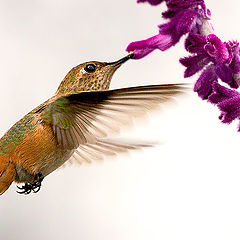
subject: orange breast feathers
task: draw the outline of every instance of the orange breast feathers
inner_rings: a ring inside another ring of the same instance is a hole
[[[30,133],[26,133],[23,139],[19,145],[15,147],[15,149],[11,152],[9,157],[15,163],[22,167],[26,170],[31,174],[35,175],[41,168],[47,164],[48,158],[57,152],[58,147],[57,142],[54,136],[50,125],[44,124],[46,125],[37,124],[36,128]]]
[[[2,195],[9,187],[14,180],[16,175],[15,167],[14,163],[12,163],[8,157],[1,155],[0,156],[0,195]]]

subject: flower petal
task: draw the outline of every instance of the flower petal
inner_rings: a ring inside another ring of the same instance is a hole
[[[206,43],[206,36],[203,36],[199,34],[190,33],[186,39],[185,42],[185,49],[191,53],[195,53],[199,54],[201,53],[205,53],[204,46]]]
[[[209,55],[213,57],[215,57],[215,55],[217,51],[216,47],[212,44],[210,43],[204,45],[204,49],[208,54]]]
[[[162,17],[166,19],[174,17],[176,15],[176,11],[170,9],[168,10],[167,10],[163,12],[162,13]]]
[[[209,97],[208,100],[210,103],[217,104],[221,102],[225,101],[231,98],[234,98],[240,96],[240,93],[236,91],[229,89],[223,86],[216,82],[215,81],[212,85],[212,89],[213,89],[212,93]]]
[[[236,74],[240,73],[240,56],[237,54],[235,54],[230,65],[231,68],[234,74]]]
[[[195,10],[199,12],[201,9],[203,13],[202,16],[204,17],[208,17],[209,10],[207,9],[206,8],[204,1],[205,0],[166,0],[166,4],[168,8],[168,10],[162,13],[162,16],[165,18],[170,18],[172,17],[177,13],[184,10],[189,9]],[[201,8],[198,7],[201,6]]]
[[[231,83],[233,80],[232,76],[232,72],[231,69],[224,64],[223,63],[219,63],[215,65],[215,71],[219,78],[224,82],[228,84],[232,84]]]
[[[238,60],[240,52],[239,54],[239,43],[236,41],[229,41],[224,43],[228,49],[229,55],[230,55],[228,60],[227,64],[230,64],[233,60],[234,57],[237,57],[236,61],[237,60]],[[234,73],[238,73],[236,72],[234,71]]]
[[[229,57],[229,53],[227,48],[223,42],[214,34],[209,34],[207,37],[208,44],[206,44],[205,49],[210,56],[215,58],[218,63],[223,63],[227,62],[227,61]],[[215,47],[210,48],[209,45],[213,45]]]
[[[222,112],[220,116],[223,123],[230,123],[237,118],[239,118],[240,116],[240,93],[237,97],[231,98],[225,101],[220,102],[217,106]]]
[[[210,62],[209,58],[204,54],[200,54],[202,55],[196,55],[188,57],[182,58],[179,60],[181,64],[187,67],[184,73],[184,77],[186,78],[191,76],[193,75],[202,69]]]
[[[204,2],[204,0],[166,0],[167,7],[175,10],[188,9],[192,8],[196,8],[200,5],[201,6],[205,9],[206,8]]]
[[[196,24],[197,18],[198,15],[196,11],[192,10],[184,10],[186,11],[182,11],[175,17],[179,19],[175,19],[176,23],[176,30],[178,33],[183,35],[184,34],[188,33],[193,29]]]
[[[159,33],[165,35],[169,35],[172,37],[173,41],[173,45],[174,45],[180,40],[181,36],[185,34],[190,32],[196,25],[197,18],[197,14],[196,11],[190,10],[186,10],[178,13],[167,22],[168,23],[161,24],[157,27],[159,27]]]
[[[127,46],[126,51],[130,52],[133,51],[133,59],[139,59],[144,57],[156,49],[158,49],[162,51],[164,51],[172,46],[172,40],[171,36],[158,34],[158,35],[148,38],[149,39],[133,42],[131,43]]]
[[[137,0],[137,3],[141,3],[146,2],[150,3],[152,5],[157,5],[163,2],[165,0]]]
[[[215,73],[214,69],[214,65],[213,64],[209,66],[201,73],[201,74],[199,78],[195,84],[194,89],[195,92],[197,92],[199,97],[203,99],[207,99],[210,94],[211,94],[212,90],[212,84],[217,81],[217,76]]]

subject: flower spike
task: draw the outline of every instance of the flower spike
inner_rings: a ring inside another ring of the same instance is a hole
[[[203,0],[165,0],[168,9],[162,13],[162,17],[167,21],[158,26],[159,30],[158,34],[147,39],[130,43],[126,49],[128,52],[133,51],[133,59],[141,59],[157,49],[165,51],[179,42],[182,37],[186,34],[185,44],[185,48],[190,54],[190,56],[184,57],[179,60],[181,64],[185,67],[184,77],[187,78],[199,73],[199,77],[194,86],[194,90],[201,99],[206,99],[211,103],[217,105],[221,112],[220,118],[223,123],[230,123],[235,119],[240,119],[240,93],[222,86],[218,83],[219,79],[231,88],[238,88],[240,84],[240,52],[239,43],[235,41],[224,42],[214,34],[214,30],[210,22],[211,16],[211,11],[206,6]],[[152,5],[160,5],[164,0],[136,0],[139,3],[147,2]],[[240,132],[240,124],[239,129]]]

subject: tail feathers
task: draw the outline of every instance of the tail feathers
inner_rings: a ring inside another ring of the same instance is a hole
[[[7,162],[3,161],[2,162],[0,158],[0,195],[2,195],[10,186],[13,181],[14,181],[16,174],[15,168],[13,163],[9,161]]]

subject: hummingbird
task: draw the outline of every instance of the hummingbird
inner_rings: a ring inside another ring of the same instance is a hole
[[[84,63],[72,68],[67,74],[60,84],[54,96],[49,99],[31,111],[9,129],[0,140],[0,195],[2,195],[9,187],[13,182],[24,184],[21,186],[17,186],[20,190],[17,192],[23,194],[35,193],[39,191],[41,187],[43,179],[48,175],[66,163],[74,160],[79,163],[99,159],[106,155],[143,147],[148,146],[143,144],[139,144],[115,142],[109,139],[114,133],[118,132],[119,128],[129,123],[133,117],[140,116],[145,112],[150,110],[157,106],[169,101],[175,96],[184,92],[184,86],[180,84],[173,84],[140,86],[109,90],[110,83],[113,75],[118,68],[128,60],[132,58],[133,54],[131,53],[117,61],[111,62],[102,62],[92,61]]]

